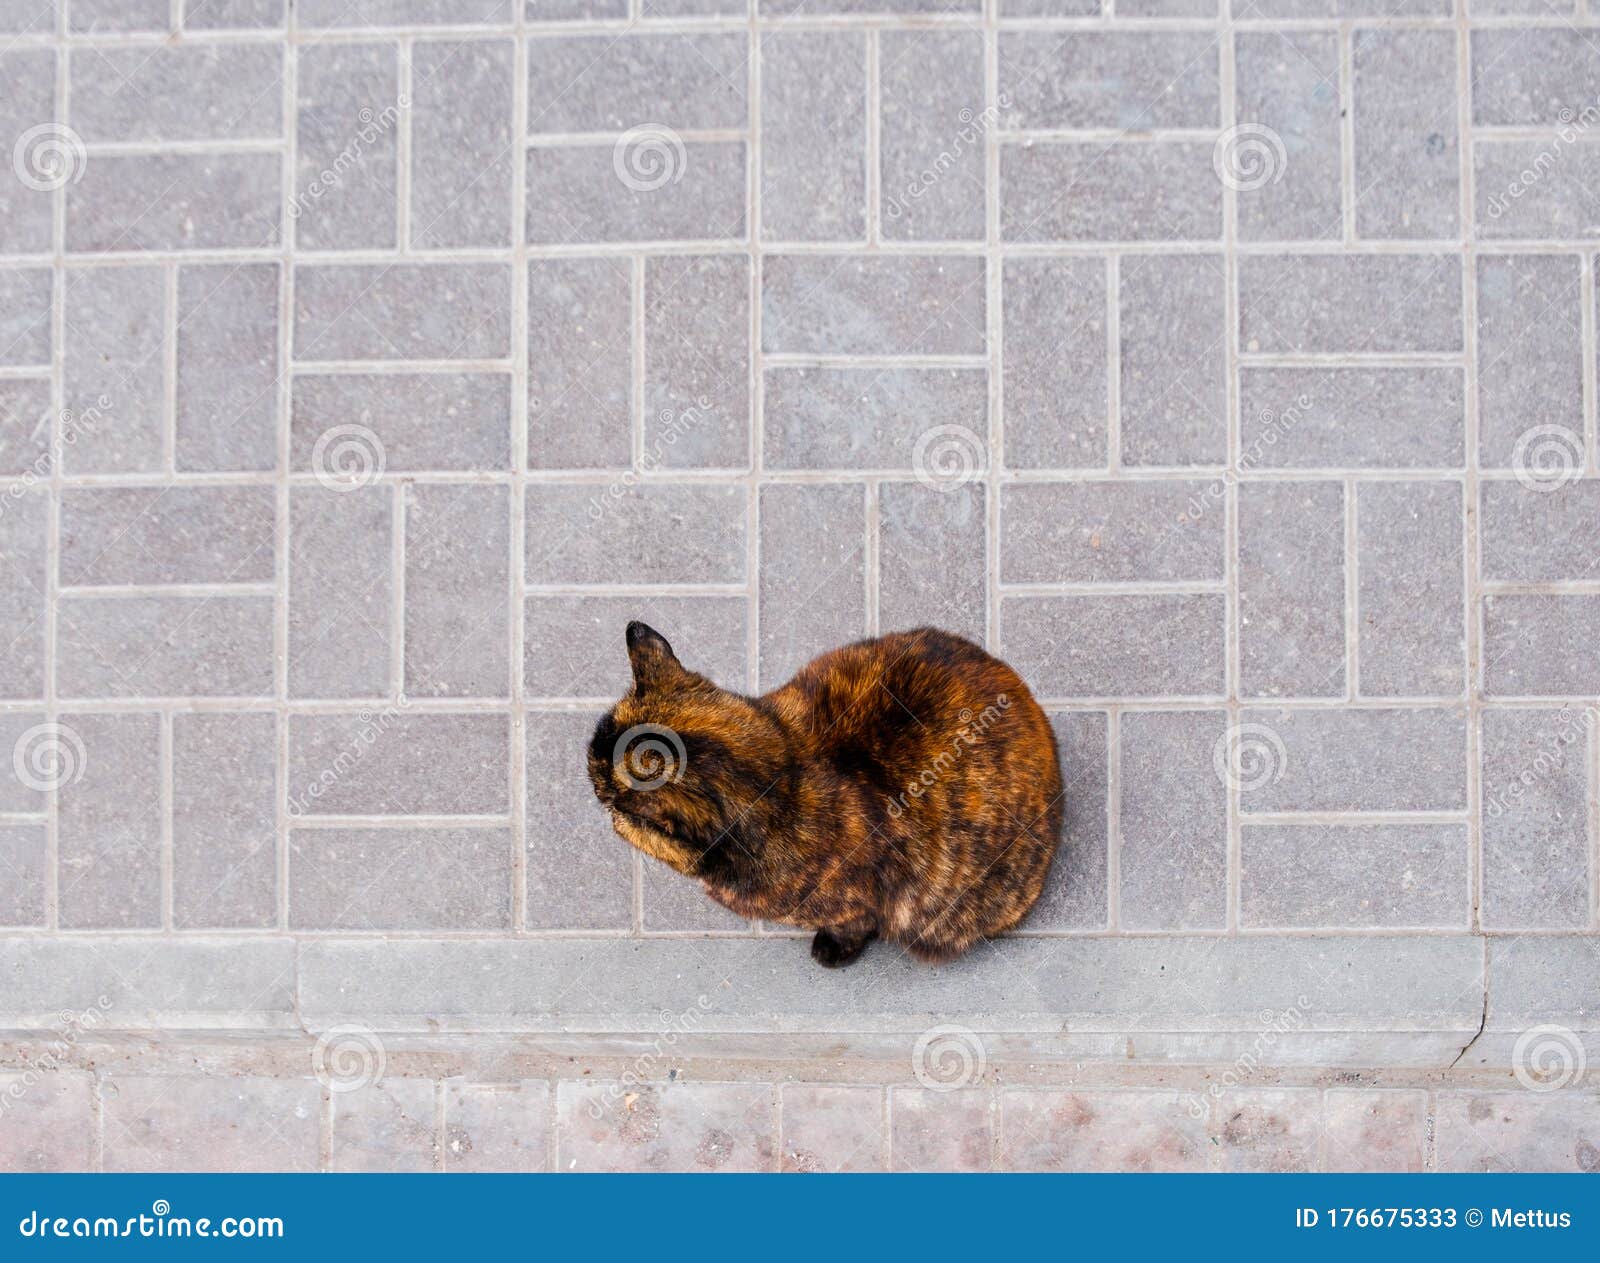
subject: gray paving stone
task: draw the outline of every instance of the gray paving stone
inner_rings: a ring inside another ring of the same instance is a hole
[[[1331,0],[1231,0],[1230,9],[1237,16],[1258,20],[1334,18],[1340,19],[1426,17],[1448,17],[1452,10],[1449,0]]]
[[[1007,1089],[1000,1094],[1000,1161],[1008,1171],[1203,1171],[1207,1166],[1210,1144],[1204,1118],[1194,1118],[1184,1095],[1176,1092],[1130,1091],[1078,1092],[1036,1089]]]
[[[146,1029],[158,1025],[187,1030],[284,1028],[294,1026],[294,944],[286,938],[232,936],[227,938],[84,935],[64,938],[32,936],[0,939],[0,963],[9,981],[1,1009],[9,1029],[57,1029],[61,1012],[103,1011],[107,1029]]]
[[[51,358],[51,324],[52,280],[48,268],[0,269],[0,294],[5,304],[5,315],[0,318],[0,363],[9,366],[49,365]]]
[[[388,263],[384,264],[303,265],[296,268],[295,356],[301,360],[358,359],[485,359],[506,357],[510,346],[510,269],[499,263]]]
[[[1322,1169],[1330,1171],[1372,1171],[1419,1172],[1424,1169],[1429,1121],[1429,1095],[1423,1091],[1335,1089],[1324,1092],[1322,1135],[1323,1148]]]
[[[976,240],[985,233],[984,139],[1000,120],[986,112],[982,38],[979,32],[915,30],[882,32],[879,41],[879,83],[880,223],[887,240]]]
[[[180,713],[173,716],[172,878],[174,926],[182,931],[203,928],[265,929],[276,925],[277,897],[276,821],[277,783],[277,727],[273,715],[254,713]]]
[[[386,43],[313,45],[302,50],[297,60],[297,127],[295,185],[292,203],[296,244],[302,249],[392,248],[398,244],[400,113],[399,69],[395,45]]]
[[[984,261],[969,256],[781,255],[768,255],[763,266],[762,348],[770,352],[855,355],[936,354],[981,355],[985,349]]]
[[[1221,1150],[1221,1167],[1226,1171],[1277,1173],[1301,1173],[1315,1169],[1320,1125],[1320,1094],[1310,1089],[1230,1089],[1217,1100],[1218,1124],[1216,1140]]]
[[[1052,129],[1137,131],[1167,128],[1216,128],[1220,122],[1219,49],[1215,35],[1190,31],[1090,32],[1002,31],[998,47],[999,92],[1010,98],[1011,105],[1001,116],[1001,125],[1008,130]]]
[[[783,1122],[780,1147],[780,1170],[787,1172],[858,1172],[882,1170],[885,1145],[883,1088],[873,1085],[836,1085],[787,1082],[779,1087]]]
[[[1123,458],[1133,465],[1224,464],[1227,456],[1225,361],[1225,270],[1219,256],[1123,256],[1119,274],[1120,338],[1120,408]]]
[[[759,501],[761,566],[759,577],[760,684],[763,689],[779,686],[816,655],[866,634],[865,497],[860,487],[794,484],[762,486]]]
[[[1212,169],[1212,143],[1134,140],[1109,147],[1102,142],[1050,141],[1004,144],[1000,150],[1001,236],[1008,241],[1216,241],[1222,233],[1222,188]]]
[[[435,25],[461,26],[511,23],[516,6],[514,0],[298,0],[297,20],[308,27],[345,27]]]
[[[48,177],[50,150],[18,145],[25,132],[54,117],[56,59],[52,49],[13,49],[0,55],[0,133],[13,138],[14,162],[20,153],[21,170],[40,178]],[[15,165],[0,171],[0,250],[11,252],[47,252],[51,246],[54,197],[49,191],[32,188],[21,178]],[[29,0],[22,0],[13,20],[28,21],[41,10]],[[0,16],[0,29],[10,29],[4,16]]]
[[[1333,32],[1278,30],[1267,32],[1239,32],[1234,35],[1236,118],[1240,124],[1271,129],[1282,145],[1281,155],[1266,135],[1241,136],[1234,158],[1242,187],[1236,190],[1239,234],[1243,240],[1336,240],[1341,234],[1341,120],[1339,40]]]
[[[1594,969],[1594,940],[1588,935],[1540,935],[1506,934],[1487,936],[1486,943],[1490,980],[1487,1031],[1523,1031],[1535,1023],[1556,1022],[1575,1030],[1593,1029],[1600,1009],[1600,977]]]
[[[1485,579],[1525,583],[1592,579],[1600,568],[1600,556],[1593,544],[1600,536],[1600,480],[1581,479],[1561,486],[1553,492],[1514,481],[1486,480],[1480,484],[1479,531],[1482,575]]]
[[[12,33],[47,34],[56,28],[58,9],[58,0],[4,0],[0,5],[0,30]],[[92,6],[98,0],[89,0]]]
[[[1238,487],[1238,547],[1240,692],[1249,696],[1327,697],[1345,694],[1345,488],[1334,482],[1250,482]]]
[[[64,307],[69,314],[64,329],[63,394],[66,408],[74,414],[104,417],[104,423],[84,431],[73,445],[61,453],[65,473],[140,473],[163,468],[165,326],[164,276],[159,266],[72,268],[64,277]]]
[[[0,1130],[0,1161],[8,1172],[86,1172],[93,1169],[96,1128],[93,1114],[95,1085],[93,1075],[58,1071],[46,1075],[24,1072],[0,1074],[0,1092],[7,1101],[8,1124]]]
[[[1099,259],[1008,258],[1003,263],[1003,399],[1005,462],[1011,468],[1104,466],[1106,462],[1109,369],[1105,264]]]
[[[1358,690],[1364,696],[1459,696],[1465,684],[1466,640],[1462,518],[1464,509],[1462,485],[1452,482],[1366,482],[1356,485],[1358,607]]]
[[[749,463],[750,390],[749,367],[751,266],[747,257],[736,255],[652,257],[644,267],[644,452],[647,459],[669,469],[700,466],[743,468]]]
[[[217,583],[271,583],[274,573],[275,495],[268,487],[170,487],[155,489],[101,487],[63,490],[60,514],[60,582],[70,585]]]
[[[385,695],[389,692],[391,643],[398,630],[391,627],[392,545],[394,498],[387,487],[342,488],[296,487],[291,490],[288,571],[288,684],[290,696],[317,698]]]
[[[642,17],[708,16],[725,15],[744,17],[749,11],[749,0],[641,0],[640,13]],[[578,1],[576,0],[556,0],[549,5],[540,4],[542,9],[555,10]],[[550,11],[542,14],[545,19],[553,15]],[[592,0],[598,8],[602,0]],[[531,6],[540,0],[529,0]]]
[[[780,240],[860,240],[866,237],[867,51],[865,36],[851,32],[774,32],[761,40],[761,227],[764,238]]]
[[[300,472],[317,469],[317,442],[339,426],[358,425],[373,433],[377,441],[365,440],[374,453],[381,447],[384,470],[393,473],[454,470],[503,471],[511,469],[511,377],[503,374],[471,373],[409,373],[325,374],[297,372],[293,380],[291,424],[291,467]],[[336,472],[339,466],[332,461],[325,446],[321,467]]]
[[[101,1094],[104,1122],[104,1168],[108,1171],[317,1171],[322,1111],[320,1091],[316,1080],[189,1075],[180,1079],[120,1074],[104,1083]]]
[[[1465,824],[1366,825],[1249,825],[1241,832],[1240,926],[1251,928],[1467,928],[1470,912],[1468,832]]]
[[[529,342],[528,461],[531,468],[621,466],[630,463],[632,423],[632,307],[630,266],[624,261],[606,258],[562,259],[529,261]]]
[[[976,481],[949,490],[916,483],[886,482],[879,484],[878,529],[878,621],[881,632],[933,625],[982,643],[985,639],[986,579],[985,487]]]
[[[1600,96],[1600,77],[1583,33],[1576,29],[1546,28],[1491,28],[1471,31],[1472,95],[1472,119],[1479,126],[1531,127],[1570,124]]]
[[[1244,365],[1240,371],[1240,465],[1249,469],[1461,468],[1465,458],[1464,374],[1456,367],[1275,367]]]
[[[1357,233],[1366,238],[1452,238],[1459,235],[1459,139],[1457,133],[1456,35],[1448,31],[1360,29],[1352,34],[1352,56]]]
[[[1474,142],[1475,231],[1481,239],[1592,238],[1600,231],[1600,155],[1583,145],[1558,146],[1559,134],[1535,140],[1481,138]]]
[[[531,148],[527,155],[527,240],[534,244],[684,240],[741,240],[745,235],[746,148],[743,141],[684,141],[656,130],[638,135],[629,145],[565,145]]]
[[[547,1170],[552,1126],[551,1088],[543,1079],[509,1084],[446,1083],[443,1161],[445,1171],[474,1172],[533,1172]]]
[[[149,929],[161,926],[163,812],[160,763],[160,719],[154,714],[68,715],[61,718],[61,733],[43,735],[40,741],[56,741],[62,758],[57,775],[46,777],[57,784],[59,920],[64,929]]]
[[[640,862],[641,927],[646,932],[736,932],[748,935],[753,932],[754,925],[711,900],[699,885],[664,865],[643,858]]]
[[[273,690],[273,597],[263,596],[176,595],[105,597],[61,597],[58,603],[58,638],[57,687],[63,696],[77,698],[128,697],[268,697]]]
[[[526,918],[529,929],[628,929],[632,924],[634,857],[636,853],[613,830],[584,775],[587,748],[600,712],[596,710],[527,713],[527,795]]]
[[[275,263],[247,264],[184,265],[179,271],[177,313],[175,464],[180,471],[259,471],[274,468],[276,458],[276,425],[280,391],[278,352],[279,270]]]
[[[282,51],[275,43],[206,44],[79,48],[68,55],[72,87],[71,124],[87,143],[266,140],[282,136]]]
[[[610,484],[550,484],[528,487],[525,506],[527,579],[533,583],[739,583],[745,581],[747,501],[743,486],[704,484],[637,484],[619,479]]]
[[[1124,698],[1220,695],[1224,690],[1222,661],[1224,602],[1220,594],[1114,595],[1043,597],[1008,597],[1001,602],[1001,651],[1035,692],[1048,697],[1111,697]]]
[[[1241,349],[1247,353],[1460,351],[1463,345],[1460,261],[1456,256],[1387,254],[1247,255],[1239,259]]]
[[[46,828],[42,825],[0,825],[0,925],[11,927],[44,927],[46,923],[46,901],[45,897],[48,863]]]
[[[0,382],[0,476],[22,478],[30,475],[37,481],[48,477],[53,464],[53,439],[55,431],[50,384],[47,380],[20,379]],[[21,498],[28,489],[21,480],[7,485],[4,504]],[[67,429],[63,424],[63,446]]]
[[[990,1092],[978,1089],[940,1090],[896,1086],[890,1090],[891,1164],[894,1171],[931,1172],[966,1172],[991,1170],[992,1161],[993,1109]]]
[[[8,711],[0,713],[0,812],[45,814],[47,807],[46,790],[23,780],[14,760],[18,748],[43,751],[51,748],[38,742],[43,734],[35,731],[47,721],[44,712]],[[36,765],[31,758],[24,758],[23,769],[30,769],[36,766],[41,774],[49,772],[50,760]],[[29,773],[29,781],[36,781],[40,778]]]
[[[399,815],[497,815],[509,812],[509,732],[505,714],[404,714],[394,707],[375,713],[296,715],[289,720],[288,799],[291,815],[366,814]]]
[[[923,469],[947,432],[958,460],[980,470],[988,431],[988,375],[983,368],[847,367],[769,368],[765,374],[763,421],[765,467],[775,469]]]
[[[1107,582],[1222,580],[1224,573],[1224,523],[1222,513],[1194,513],[1190,505],[1204,492],[1202,483],[1165,480],[1074,481],[1067,483],[1012,483],[1002,490],[1001,580],[1008,583]]]
[[[1486,466],[1509,467],[1515,462],[1518,440],[1536,426],[1559,426],[1582,434],[1581,264],[1577,258],[1543,255],[1482,256],[1477,262],[1479,461]]]
[[[48,520],[51,506],[44,494],[6,499],[0,518],[0,640],[8,649],[0,658],[0,697],[42,698],[45,690],[44,669],[45,624],[40,601],[47,585]]]
[[[514,48],[510,41],[420,41],[412,47],[411,164],[411,240],[418,248],[506,247],[513,241],[511,195],[517,148],[513,133]]]
[[[69,30],[96,35],[119,31],[165,31],[168,27],[170,16],[170,3],[165,4],[158,0],[79,0],[71,6],[69,16]]]
[[[1063,796],[1063,824],[1059,847],[1041,895],[1023,925],[1024,931],[1099,930],[1109,925],[1107,788],[1108,784],[1107,717],[1103,711],[1050,711],[1064,784],[1071,787]]]
[[[289,841],[289,925],[291,929],[363,931],[376,930],[505,931],[512,927],[512,868],[514,845],[509,829],[300,829],[292,830]]]
[[[1037,16],[1050,17],[1099,17],[1102,11],[1100,0],[1000,0],[998,11],[1001,17],[1007,18]]]
[[[405,691],[408,696],[509,697],[510,491],[504,486],[412,486],[405,491],[404,654]]]
[[[90,252],[240,248],[262,249],[277,246],[280,240],[281,161],[276,153],[199,153],[127,155],[103,153],[84,165],[82,179],[66,187],[66,241],[68,250]]]
[[[1486,595],[1483,601],[1483,690],[1492,696],[1592,696],[1600,693],[1600,642],[1592,635],[1600,616],[1600,595]]]
[[[755,1083],[692,1083],[640,1084],[624,1092],[622,1085],[585,1080],[559,1082],[557,1090],[558,1169],[576,1171],[761,1171],[774,1170],[778,1146],[775,1130],[774,1087]]]
[[[895,15],[938,14],[951,15],[962,14],[977,15],[982,7],[973,0],[822,0],[814,7],[802,4],[802,0],[757,0],[757,12],[763,17],[794,16],[803,12],[848,15],[882,14]]]
[[[638,31],[621,35],[601,34],[532,40],[529,44],[529,130],[531,134],[577,132],[621,132],[649,122],[684,131],[743,128],[747,123],[747,36],[743,33],[661,33]]]
[[[1442,1171],[1550,1171],[1593,1172],[1600,1163],[1595,1142],[1600,1138],[1600,1110],[1591,1094],[1544,1094],[1526,1091],[1489,1092],[1443,1091],[1437,1095],[1435,1109],[1435,1169]]]
[[[1241,786],[1241,810],[1246,813],[1294,811],[1461,811],[1466,809],[1467,725],[1461,709],[1259,709],[1240,712],[1242,739],[1254,740],[1260,759],[1253,771],[1249,764]],[[1379,761],[1370,756],[1377,748],[1391,753]]]
[[[390,1075],[352,1090],[334,1094],[329,1169],[340,1172],[434,1171],[438,1138],[436,1127],[436,1087],[431,1080],[403,1078]]]
[[[747,680],[746,626],[749,602],[744,596],[655,595],[646,597],[544,593],[528,597],[525,621],[524,687],[529,696],[551,698],[593,697],[614,701],[630,688],[631,676],[624,644],[624,631],[629,620],[642,620],[666,637],[685,666],[709,676],[722,687],[744,690]]]
[[[1595,711],[1565,705],[1560,710],[1486,710],[1482,716],[1482,881],[1481,918],[1486,929],[1577,928],[1587,926],[1590,918],[1589,878],[1591,867],[1587,800]]]
[[[281,28],[284,23],[286,0],[185,0],[183,21],[186,29]]]
[[[1221,929],[1227,924],[1227,788],[1214,769],[1213,751],[1226,732],[1227,716],[1219,711],[1129,712],[1122,715],[1120,731],[1120,927],[1130,930]]]

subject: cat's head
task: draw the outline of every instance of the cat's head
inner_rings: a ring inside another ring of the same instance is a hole
[[[634,686],[597,725],[588,750],[588,770],[597,798],[607,809],[618,834],[636,848],[686,874],[706,875],[717,850],[733,847],[748,849],[773,804],[763,801],[783,774],[787,761],[784,733],[772,717],[750,699],[719,688],[705,677],[683,667],[663,635],[638,621],[626,628],[626,642]]]

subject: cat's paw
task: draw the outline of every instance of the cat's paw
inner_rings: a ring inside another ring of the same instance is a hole
[[[871,940],[871,936],[848,939],[841,939],[826,929],[818,930],[812,941],[811,952],[812,958],[825,967],[836,968],[845,966],[857,959]]]

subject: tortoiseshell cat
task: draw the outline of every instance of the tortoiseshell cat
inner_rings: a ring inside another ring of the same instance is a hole
[[[644,623],[632,622],[625,633],[634,686],[600,722],[589,745],[588,768],[595,791],[622,839],[703,884],[708,896],[740,915],[817,929],[811,955],[826,967],[848,964],[878,935],[928,962],[944,962],[1020,922],[1042,891],[1062,822],[1062,778],[1049,722],[1019,677],[1006,665],[965,639],[931,628],[846,645],[812,661],[787,684],[758,698],[731,693],[681,665],[667,641]]]

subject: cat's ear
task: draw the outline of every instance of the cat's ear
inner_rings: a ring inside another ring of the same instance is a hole
[[[641,687],[659,680],[669,672],[680,669],[680,665],[668,641],[657,631],[640,621],[631,621],[626,628],[626,645],[635,683]]]

